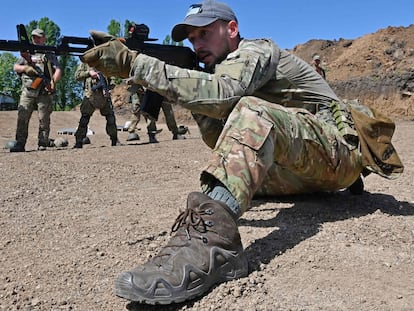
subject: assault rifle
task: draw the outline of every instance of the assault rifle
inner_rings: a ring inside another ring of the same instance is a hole
[[[142,53],[159,59],[171,65],[189,69],[196,69],[200,67],[195,53],[188,47],[168,45],[163,45],[151,43],[146,43],[149,41],[155,41],[158,39],[149,38],[149,29],[147,25],[143,24],[135,24],[133,23],[129,25],[129,36],[126,40],[125,44],[129,49],[138,51]],[[140,111],[153,119],[157,120],[164,98],[157,93],[154,92],[147,89],[140,104]]]
[[[110,98],[110,90],[105,76],[100,72],[98,72],[98,77],[99,75],[98,81],[99,82],[92,86],[92,91],[101,90],[103,91],[104,97],[108,98],[109,96]]]
[[[147,41],[156,41],[157,39],[148,38],[149,28],[144,23],[139,25],[131,24],[129,28],[129,37],[125,39],[125,44],[129,49],[138,51],[144,54],[155,57],[171,65],[189,69],[194,69],[198,68],[198,63],[196,55],[190,48],[181,46],[166,45],[151,43]],[[18,40],[0,40],[0,50],[33,54],[36,53],[49,53],[57,55],[68,55],[79,56],[96,45],[92,37],[85,37],[63,36],[56,46],[42,45],[37,45],[33,44],[29,41],[25,27],[22,23],[17,26]],[[164,97],[148,94],[141,104],[141,111],[149,115],[157,120],[163,98]],[[154,93],[148,90],[145,92]]]

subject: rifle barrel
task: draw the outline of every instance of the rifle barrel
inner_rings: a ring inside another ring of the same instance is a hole
[[[30,43],[26,42],[22,42],[15,40],[0,40],[0,50],[6,51],[17,52],[42,53],[52,53],[58,55],[80,55],[92,47],[93,47],[93,42],[90,38],[72,37],[63,37],[60,44],[56,46],[42,45],[37,45]],[[79,46],[72,46],[77,45]]]

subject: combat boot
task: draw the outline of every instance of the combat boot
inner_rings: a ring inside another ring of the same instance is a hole
[[[111,146],[122,146],[121,142],[116,138],[111,138]]]
[[[149,139],[149,143],[157,143],[159,142],[156,138],[154,133],[149,133],[148,135]]]
[[[72,148],[79,149],[83,148],[83,142],[81,140],[77,140],[75,143],[74,147]]]
[[[11,144],[10,148],[9,149],[10,152],[25,152],[25,145],[23,143],[17,142],[16,141],[13,145],[14,140]]]
[[[42,141],[38,141],[38,146],[37,150],[40,151],[44,151],[48,148],[47,147],[51,146],[49,144],[49,140],[46,142]]]
[[[188,196],[187,209],[178,216],[172,228],[173,235],[167,245],[154,257],[144,264],[130,271],[121,273],[115,283],[115,292],[117,296],[136,302],[151,304],[164,304],[177,303],[195,298],[204,294],[214,286],[223,282],[240,278],[248,275],[248,266],[247,259],[244,253],[236,222],[227,206],[222,202],[214,200],[202,193],[194,192]]]

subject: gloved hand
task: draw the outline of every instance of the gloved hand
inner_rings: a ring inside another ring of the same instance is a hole
[[[86,63],[91,67],[93,67],[102,72],[106,77],[113,76],[124,78],[128,78],[133,63],[139,52],[129,50],[127,47],[114,37],[102,32],[91,32],[90,32],[95,42],[101,42],[106,40],[108,41],[85,52],[80,58],[82,62]]]
[[[25,65],[23,71],[26,75],[31,76],[36,76],[38,75],[36,69],[29,65]]]
[[[96,46],[100,45],[114,39],[116,39],[116,37],[102,31],[90,30],[89,32]]]

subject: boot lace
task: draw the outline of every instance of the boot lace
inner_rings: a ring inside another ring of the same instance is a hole
[[[204,243],[208,243],[207,238],[203,235],[209,231],[213,231],[210,229],[213,225],[213,221],[205,220],[204,221],[203,216],[214,214],[212,210],[208,209],[202,211],[196,210],[193,208],[187,208],[186,210],[181,212],[176,219],[171,229],[171,234],[176,233],[170,240],[163,250],[153,258],[156,262],[156,258],[168,256],[172,254],[178,249],[188,244],[188,242],[193,238],[200,239]],[[191,228],[193,228],[197,234],[191,234]],[[181,233],[179,229],[184,228],[185,234]],[[161,261],[159,264],[161,265]]]
[[[198,211],[192,208],[188,208],[179,214],[174,223],[171,229],[171,233],[177,232],[181,227],[184,227],[186,233],[189,240],[191,239],[190,232],[191,227],[197,231],[201,233],[205,233],[209,230],[206,229],[212,225],[211,221],[205,221],[202,216],[205,215],[212,215],[212,211],[210,210]]]

